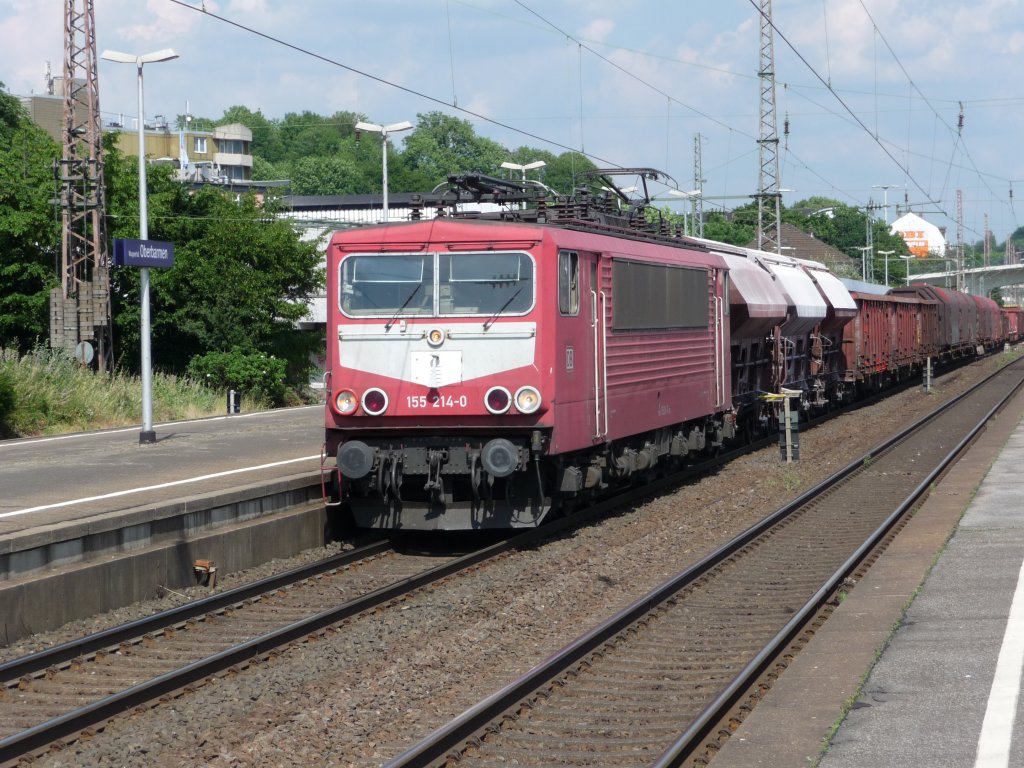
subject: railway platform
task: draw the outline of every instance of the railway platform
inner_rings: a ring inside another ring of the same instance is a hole
[[[162,589],[194,584],[194,562],[202,559],[232,571],[323,544],[326,524],[319,473],[323,426],[322,405],[156,425],[157,443],[140,446],[137,427],[0,442],[0,643],[59,625],[67,621],[151,597]]]
[[[1018,394],[935,488],[896,540],[854,588],[712,760],[712,768],[807,765],[834,768],[937,766],[989,768],[1024,765],[1024,715],[1018,695],[1024,661],[1024,498],[1021,469],[1024,464],[1024,395]]]

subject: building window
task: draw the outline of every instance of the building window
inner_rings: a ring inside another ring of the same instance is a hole
[[[198,154],[207,154],[207,137],[194,137],[194,152]]]
[[[247,154],[245,144],[246,143],[240,140],[220,139],[217,144],[219,152],[226,154]]]

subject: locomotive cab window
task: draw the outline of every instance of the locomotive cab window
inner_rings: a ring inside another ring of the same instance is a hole
[[[349,316],[404,315],[431,315],[433,311],[433,257],[425,254],[397,255],[388,254],[350,257],[343,262],[341,280],[341,308]]]
[[[524,314],[533,306],[534,293],[533,261],[524,253],[440,253],[439,258],[439,291],[442,315],[473,315]]]
[[[559,256],[559,266],[558,273],[559,277],[558,292],[559,310],[562,315],[569,316],[577,316],[579,309],[579,272],[578,253],[569,251],[560,251]]]

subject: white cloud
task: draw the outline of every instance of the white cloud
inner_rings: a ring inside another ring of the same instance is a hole
[[[583,39],[599,42],[603,42],[611,35],[615,28],[615,23],[609,19],[598,18],[593,20],[586,25],[580,33]]]

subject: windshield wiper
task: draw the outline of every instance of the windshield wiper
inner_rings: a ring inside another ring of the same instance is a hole
[[[419,290],[423,283],[417,283],[415,287],[385,326],[385,332],[389,331],[403,310],[408,306]]]
[[[525,286],[521,285],[492,316],[483,324],[483,330],[487,331],[491,325],[495,322],[498,316],[502,314],[514,300],[522,291]]]

